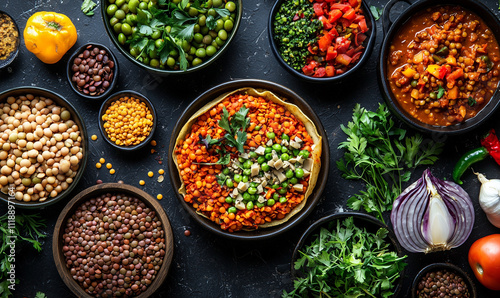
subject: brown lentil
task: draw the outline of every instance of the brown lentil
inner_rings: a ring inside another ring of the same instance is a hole
[[[104,48],[103,50],[97,46],[89,45],[73,60],[73,64],[71,68],[72,73],[72,81],[76,89],[85,95],[96,96],[103,94],[110,86],[114,76],[115,62],[111,60],[111,57]]]
[[[425,276],[423,276],[418,285],[417,290],[417,295],[419,298],[430,297],[470,297],[470,294],[468,290],[467,285],[461,276],[455,273],[445,269],[442,270],[427,272]]]
[[[165,236],[162,224],[155,212],[139,199],[121,194],[106,194],[88,200],[77,208],[73,215],[67,220],[62,238],[64,243],[62,250],[65,257],[67,268],[72,276],[86,292],[93,296],[104,297],[129,297],[138,295],[146,290],[156,277],[162,265],[165,254]]]

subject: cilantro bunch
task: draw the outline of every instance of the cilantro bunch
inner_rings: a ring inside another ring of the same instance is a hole
[[[294,280],[294,289],[289,293],[283,291],[283,297],[388,297],[394,294],[396,283],[406,265],[404,261],[405,257],[399,257],[396,252],[391,249],[389,242],[385,240],[388,232],[385,228],[381,228],[374,234],[356,226],[352,216],[345,219],[330,222],[327,228],[322,227],[319,233],[313,236],[312,242],[300,251],[301,257],[295,262],[294,267],[299,273],[300,277]]]
[[[386,106],[381,104],[376,112],[368,111],[357,104],[354,109],[352,120],[346,127],[341,124],[341,128],[347,136],[347,140],[339,144],[338,148],[346,150],[343,157],[336,163],[338,168],[342,173],[342,177],[346,179],[361,180],[366,184],[366,190],[361,191],[349,199],[347,203],[348,207],[354,210],[364,210],[369,213],[373,213],[378,219],[383,221],[382,212],[391,210],[394,200],[402,191],[402,184],[409,181],[411,174],[411,170],[420,165],[432,165],[438,158],[443,149],[443,144],[428,140],[424,140],[420,134],[410,137],[406,136],[406,130],[396,127]]]

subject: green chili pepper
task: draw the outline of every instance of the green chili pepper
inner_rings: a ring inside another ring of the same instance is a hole
[[[491,71],[493,67],[493,63],[492,62],[487,55],[484,55],[480,57],[482,61],[486,64],[486,70],[487,72]]]
[[[446,61],[445,59],[437,55],[432,55],[432,57],[434,61],[436,64],[440,64]]]
[[[449,48],[447,46],[443,46],[443,47],[439,49],[436,53],[438,55],[443,56],[447,56],[449,53]]]
[[[463,184],[460,178],[465,171],[473,164],[482,160],[486,158],[489,154],[488,150],[484,147],[480,147],[472,150],[464,154],[459,160],[456,164],[454,169],[452,175],[454,181],[459,184]]]

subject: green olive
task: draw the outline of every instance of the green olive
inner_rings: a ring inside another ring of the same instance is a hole
[[[171,68],[175,66],[176,61],[175,60],[173,57],[168,57],[167,62],[166,61],[167,66],[171,67]]]
[[[139,5],[139,9],[143,10],[147,10],[148,8],[148,3],[146,2],[141,2]]]
[[[195,66],[196,66],[202,63],[203,61],[199,58],[195,58],[194,60],[193,58],[192,65]]]
[[[206,52],[207,56],[211,57],[212,56],[216,53],[217,49],[214,46],[210,45],[206,47]]]
[[[206,16],[204,15],[200,15],[198,18],[198,24],[201,26],[206,26]]]
[[[117,32],[117,34],[121,33],[121,29],[122,25],[121,23],[118,23],[114,25],[113,28],[116,34]]]
[[[202,40],[203,43],[207,45],[211,44],[213,39],[212,40],[212,36],[208,35],[205,35]]]
[[[151,38],[155,39],[159,39],[161,36],[161,31],[157,30],[154,30],[151,36]]]
[[[224,25],[224,21],[222,19],[218,19],[216,22],[216,26],[214,30],[217,31],[221,30],[222,28],[223,30]]]
[[[194,35],[194,41],[198,43],[202,43],[203,39],[204,38],[202,34],[198,33],[197,33],[195,34]]]
[[[162,39],[157,39],[155,42],[155,46],[157,49],[162,48],[162,47],[164,44],[164,40]]]
[[[218,36],[215,40],[215,42],[216,42],[218,46],[220,46],[224,45],[225,41],[226,40],[223,40],[219,37]]]
[[[236,9],[236,4],[234,2],[230,1],[225,4],[225,8],[229,10],[230,12],[234,12]]]
[[[234,25],[233,21],[231,20],[226,20],[224,23],[224,29],[227,31],[231,31],[233,29]]]
[[[223,1],[221,0],[213,0],[213,7],[217,8],[221,6]]]
[[[132,33],[132,27],[127,23],[123,23],[121,27],[121,30],[124,35],[131,35]]]
[[[116,17],[112,17],[109,22],[111,26],[113,26],[119,22],[119,21]]]
[[[138,0],[130,0],[128,4],[128,5],[130,12],[135,13],[137,13],[137,8],[139,7],[140,1]]]
[[[197,16],[199,13],[197,9],[193,7],[190,7],[188,11],[188,14],[192,17]]]
[[[218,37],[224,41],[227,40],[228,36],[227,32],[223,29],[219,31],[218,32]]]
[[[120,9],[116,11],[115,14],[114,14],[117,19],[121,20],[125,18],[126,17],[126,13],[122,10]]]
[[[120,7],[127,2],[125,1],[127,0],[116,0],[115,3],[118,7]]]
[[[202,58],[206,57],[206,50],[204,48],[200,48],[196,50],[196,55],[197,57]]]
[[[150,67],[151,66],[155,68],[158,68],[160,64],[159,60],[157,59],[151,59],[150,63]]]
[[[116,4],[112,4],[107,7],[106,11],[109,16],[113,16],[116,12],[118,9],[118,8]]]
[[[124,33],[120,33],[118,36],[118,40],[121,45],[124,45],[126,41],[127,38],[126,37]]]

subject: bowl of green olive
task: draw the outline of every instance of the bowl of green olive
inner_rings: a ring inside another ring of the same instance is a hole
[[[111,39],[123,55],[135,64],[157,75],[165,75],[183,73],[191,73],[210,65],[224,53],[235,36],[240,24],[242,16],[242,0],[209,0],[202,3],[195,0],[182,1],[178,0],[151,1],[137,0],[104,0],[102,7],[102,16],[106,29]]]

